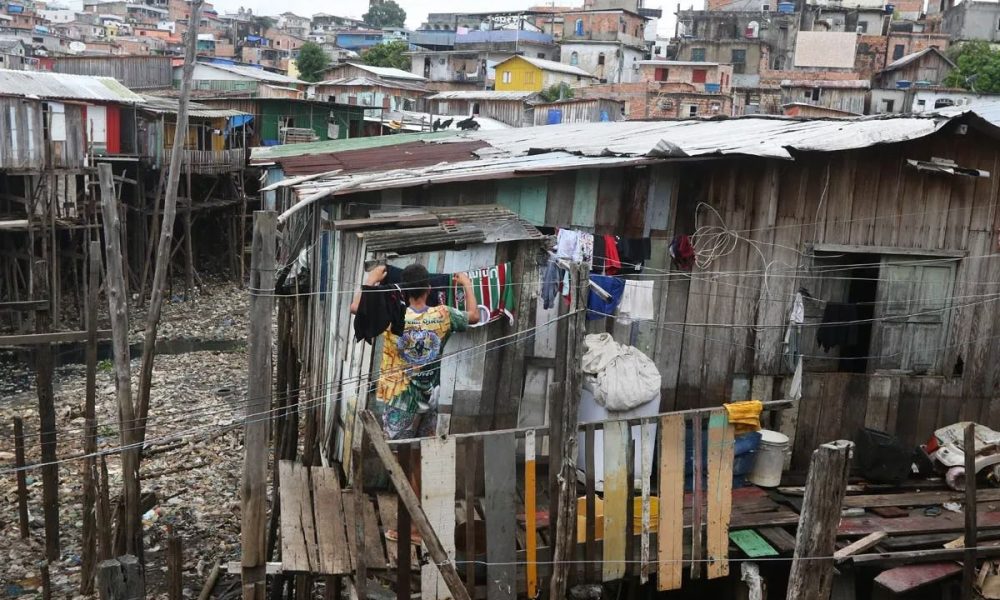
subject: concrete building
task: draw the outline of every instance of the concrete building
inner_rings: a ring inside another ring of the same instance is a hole
[[[705,93],[726,94],[731,93],[733,66],[724,64],[703,62],[650,60],[640,62],[638,72],[640,81],[657,84],[659,90],[668,91],[699,92]]]
[[[281,14],[277,20],[277,27],[289,34],[302,38],[306,37],[311,31],[312,27],[310,18],[297,15],[289,11]]]
[[[783,70],[790,67],[794,61],[795,40],[799,30],[799,13],[763,13],[759,10],[719,12],[686,10],[678,12],[676,60],[717,62],[732,64],[734,74],[757,74],[763,69]]]
[[[1000,3],[971,0],[967,0],[956,5],[948,7],[941,16],[941,30],[949,35],[951,41],[982,40],[993,42],[1000,42]]]
[[[564,13],[561,62],[580,68],[595,76],[603,83],[622,83],[635,81],[638,62],[644,59],[649,51],[645,38],[646,19],[635,13],[620,10],[607,10],[572,11]]]

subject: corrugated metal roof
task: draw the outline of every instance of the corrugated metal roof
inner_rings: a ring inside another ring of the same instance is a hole
[[[438,218],[438,226],[406,227],[363,231],[368,251],[416,252],[418,248],[464,245],[471,243],[497,243],[544,238],[543,234],[513,211],[498,205],[481,205],[442,207],[423,207],[372,211],[371,217],[391,219],[395,216],[429,215]]]
[[[797,80],[785,79],[780,82],[781,87],[801,87],[818,88],[849,89],[866,89],[870,88],[870,81],[866,80],[811,80],[807,79],[801,80]]]
[[[440,183],[505,178],[553,171],[652,163],[670,159],[729,155],[791,159],[793,151],[842,151],[922,138],[939,130],[955,118],[973,113],[993,128],[990,133],[1000,140],[1000,107],[980,114],[974,108],[962,111],[954,109],[932,115],[843,119],[796,119],[776,117],[748,117],[732,119],[641,122],[636,121],[568,124],[485,132],[470,132],[427,141],[431,144],[450,144],[479,140],[489,145],[475,152],[479,159],[408,169],[394,168],[393,149],[386,148],[382,156],[383,170],[355,174],[342,172],[294,186],[300,201],[280,217],[281,221],[311,203],[329,196]]]
[[[177,114],[179,107],[179,99],[156,96],[146,95],[143,96],[145,103],[141,109],[151,112],[166,114]],[[208,118],[223,118],[236,116],[240,116],[248,114],[237,110],[214,108],[194,102],[189,102],[188,112],[191,117]]]
[[[428,100],[479,100],[512,101],[525,100],[537,95],[537,92],[519,91],[498,91],[476,90],[467,90],[463,91],[443,91],[429,97]]]
[[[133,92],[113,78],[107,77],[96,77],[46,72],[19,71],[0,69],[0,95],[7,96],[103,101],[130,103],[144,103],[143,97]]]
[[[882,72],[894,71],[915,61],[927,54],[932,52],[937,54],[944,60],[954,68],[955,63],[939,50],[934,47],[927,47],[927,48],[904,56],[894,61],[885,67]]]
[[[303,85],[306,83],[295,78],[267,71],[263,69],[245,66],[203,62],[199,62],[197,66],[203,66],[217,69],[261,81],[283,84],[296,85]]]
[[[399,69],[387,67],[379,67],[367,65],[359,63],[347,62],[344,66],[351,66],[374,74],[380,77],[391,79],[401,79],[415,81],[426,81],[426,78],[410,72]],[[329,70],[337,70],[335,67]]]
[[[427,88],[418,82],[404,81],[363,77],[346,77],[318,82],[312,85],[317,87],[324,86],[354,86],[375,87],[375,86],[413,91],[423,93],[428,92]]]
[[[597,79],[597,77],[577,67],[559,62],[519,55],[508,58],[499,62],[498,65],[502,64],[505,62],[519,58],[524,60],[536,67],[543,70],[570,74],[593,79]]]
[[[375,171],[385,168],[387,158],[396,169],[417,168],[442,163],[459,162],[476,158],[474,152],[486,146],[485,142],[474,140],[458,144],[427,144],[418,140],[396,146],[371,148],[340,152],[308,155],[274,159],[280,164],[286,176],[299,176],[341,170],[346,173]]]
[[[565,151],[588,156],[616,156],[688,157],[712,155],[749,155],[787,159],[791,158],[790,150],[836,151],[904,141],[926,136],[938,130],[949,119],[921,117],[798,120],[776,117],[750,117],[716,120],[637,121],[563,124],[536,128],[527,128],[459,134],[454,140],[482,139],[491,145],[495,154],[518,155],[542,151]],[[488,151],[484,150],[477,153],[483,156]]]
[[[382,147],[421,141],[436,141],[456,136],[457,132],[413,133],[323,141],[253,148],[251,154],[251,161],[256,163],[269,162],[282,158],[319,154],[324,154]]]

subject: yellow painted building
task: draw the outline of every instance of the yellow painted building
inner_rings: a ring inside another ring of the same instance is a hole
[[[577,67],[553,61],[521,56],[513,56],[497,64],[495,68],[495,91],[513,91],[536,92],[560,83],[566,83],[572,86],[587,85],[594,82],[597,78],[589,73]]]

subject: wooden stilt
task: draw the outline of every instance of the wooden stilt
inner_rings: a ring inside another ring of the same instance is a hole
[[[53,377],[54,367],[51,343],[40,343],[34,347],[36,388],[39,410],[39,438],[41,453],[43,490],[43,511],[46,539],[46,559],[53,562],[60,560],[59,502],[58,491],[57,437],[53,387]],[[48,285],[46,263],[39,261],[35,266],[35,273],[37,277],[35,293],[43,295]],[[36,311],[35,316],[35,333],[47,333],[50,328],[49,311]]]
[[[169,600],[183,600],[183,551],[181,538],[173,532],[168,535],[167,546],[167,573],[168,579],[167,584]]]
[[[84,413],[85,427],[85,437],[84,452],[86,456],[82,464],[83,498],[83,509],[81,581],[80,594],[92,594],[94,574],[97,562],[96,519],[96,478],[97,426],[95,410],[97,357],[97,306],[99,299],[101,248],[100,242],[94,241],[89,243],[88,256],[88,272],[86,306],[87,345],[86,350],[86,383]]]
[[[28,539],[30,534],[29,527],[29,519],[27,502],[28,496],[26,481],[24,440],[23,422],[21,417],[14,417],[13,421],[15,444],[15,466],[17,470],[16,474],[19,521],[19,531],[21,539]]]
[[[125,542],[117,554],[142,555],[142,538],[141,517],[139,505],[140,489],[135,407],[132,402],[127,298],[120,243],[119,220],[110,164],[102,163],[99,167],[99,176],[102,198],[103,224],[107,249],[106,280],[113,336],[113,350],[119,418],[120,440],[122,447],[122,469],[124,489],[123,518],[118,525],[124,536],[117,536]]]
[[[187,189],[188,200],[186,208],[183,212],[183,217],[185,236],[186,287],[186,296],[190,301],[193,293],[195,273],[193,250],[192,219],[192,212],[194,209],[194,192],[192,188],[192,177],[190,165],[189,164],[186,171]]]
[[[97,540],[98,561],[108,560],[112,555],[110,503],[108,484],[108,471],[105,457],[101,456],[99,462],[99,486],[97,500],[96,520],[98,533]]]
[[[821,445],[812,455],[796,538],[796,546],[789,580],[787,596],[788,600],[804,598],[829,598],[832,587],[835,543],[837,526],[840,520],[842,502],[845,494],[850,460],[849,462],[851,442],[835,442]]]

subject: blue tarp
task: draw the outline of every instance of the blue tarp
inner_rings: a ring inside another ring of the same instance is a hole
[[[245,125],[253,120],[253,115],[238,115],[227,118],[226,132],[227,134],[234,129]]]

